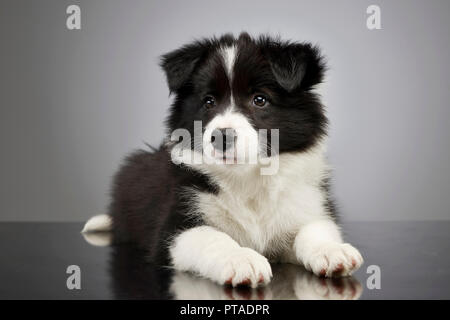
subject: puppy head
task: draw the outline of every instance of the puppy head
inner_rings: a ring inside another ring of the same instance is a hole
[[[325,66],[318,49],[310,44],[285,41],[267,36],[254,38],[243,32],[237,39],[228,34],[220,38],[206,39],[189,44],[162,57],[161,65],[166,74],[170,92],[176,95],[167,121],[169,132],[182,128],[190,133],[192,139],[189,148],[195,151],[204,150],[207,157],[224,160],[228,163],[239,163],[261,155],[270,156],[286,152],[303,152],[316,144],[325,133],[327,121],[318,97],[312,89],[323,80]],[[272,140],[276,132],[280,137],[275,149]],[[201,125],[201,129],[195,128],[196,123]],[[203,137],[195,139],[199,132]]]

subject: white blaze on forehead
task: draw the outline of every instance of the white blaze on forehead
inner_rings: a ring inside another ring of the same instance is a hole
[[[226,69],[230,82],[231,82],[232,78],[232,74],[233,68],[235,62],[236,54],[236,48],[233,44],[233,46],[224,47],[221,49],[221,53],[223,57],[225,65],[225,69]]]
[[[236,57],[237,51],[236,46],[232,45],[233,46],[222,47],[221,50],[221,54],[223,58],[224,62],[224,66],[227,73],[230,85],[231,87],[231,84],[233,76],[233,69]],[[231,91],[230,100],[230,108],[229,108],[232,112],[234,109],[234,103],[233,94]]]

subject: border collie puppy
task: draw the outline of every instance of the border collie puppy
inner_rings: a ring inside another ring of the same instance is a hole
[[[84,232],[112,230],[115,241],[131,241],[144,248],[152,260],[180,271],[188,271],[222,284],[256,286],[268,283],[272,276],[270,261],[300,264],[318,276],[347,276],[360,267],[363,260],[358,250],[343,240],[328,192],[327,184],[329,172],[325,157],[325,145],[327,121],[322,103],[314,89],[323,80],[325,65],[318,49],[310,44],[285,41],[267,36],[253,38],[244,32],[237,38],[230,35],[193,42],[163,56],[161,63],[174,99],[167,122],[167,138],[160,148],[151,152],[140,150],[129,156],[115,177],[109,214],[92,217],[85,226]]]

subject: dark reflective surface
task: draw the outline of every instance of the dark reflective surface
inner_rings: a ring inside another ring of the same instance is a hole
[[[363,267],[351,278],[331,280],[318,278],[297,266],[289,265],[273,265],[274,278],[268,287],[256,289],[224,287],[192,275],[154,266],[144,258],[146,254],[130,246],[100,247],[89,244],[80,233],[82,223],[0,223],[0,299],[7,299],[178,299],[359,299],[450,299],[450,222],[359,222],[345,224],[346,239],[360,249],[365,259]],[[81,269],[81,290],[68,290],[66,286],[67,275],[66,270],[69,265],[78,265]],[[369,276],[366,272],[368,265],[378,265],[381,270],[381,290],[369,290],[365,283]],[[97,242],[107,241],[108,234],[104,234]]]

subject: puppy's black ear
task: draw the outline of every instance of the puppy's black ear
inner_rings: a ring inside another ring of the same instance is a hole
[[[160,67],[165,71],[170,92],[176,92],[185,84],[186,84],[199,61],[200,61],[207,51],[208,47],[206,42],[197,41],[197,42],[187,45],[166,54],[161,57]]]
[[[308,43],[295,43],[283,42],[266,39],[265,45],[263,45],[263,50],[267,55],[274,75],[279,84],[286,90],[290,92],[297,89],[304,90],[310,90],[315,85],[321,83],[326,69],[324,60],[320,53],[319,49]]]

